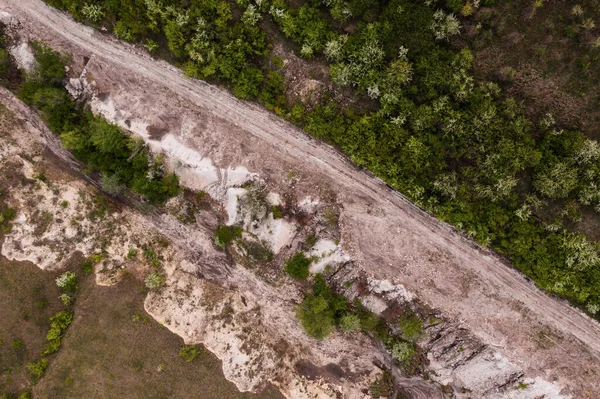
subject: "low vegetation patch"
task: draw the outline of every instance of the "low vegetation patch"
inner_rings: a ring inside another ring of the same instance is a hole
[[[216,245],[222,248],[226,248],[231,242],[238,238],[242,236],[243,229],[238,226],[229,226],[219,225],[215,234],[215,241]]]
[[[165,398],[192,399],[202,398],[211,399],[282,399],[276,388],[268,387],[262,394],[240,393],[233,384],[224,378],[219,360],[208,352],[201,353],[188,363],[179,353],[184,345],[182,339],[157,322],[144,311],[145,290],[137,279],[125,279],[115,286],[101,287],[95,285],[92,277],[81,282],[75,309],[78,320],[69,327],[68,336],[59,352],[49,357],[51,363],[36,387],[36,399],[63,398]],[[187,360],[198,351],[187,348],[184,352]]]
[[[277,206],[273,206],[272,209],[273,218],[275,219],[279,219],[282,218],[283,214],[282,213],[281,207]]]
[[[17,213],[15,209],[7,206],[3,200],[6,195],[6,191],[0,188],[0,234],[5,234],[9,233],[12,229],[11,221],[15,218]]]
[[[59,312],[50,319],[51,322],[51,326],[46,337],[47,343],[42,354],[44,356],[57,352],[60,348],[61,344],[61,339],[63,334],[70,325],[73,319],[73,312],[68,310],[64,310]]]
[[[56,278],[56,285],[61,289],[68,292],[75,292],[77,288],[77,275],[73,272],[63,272],[60,276]]]
[[[273,252],[268,248],[268,244],[262,242],[254,241],[247,241],[245,240],[240,242],[241,247],[245,250],[246,254],[246,258],[250,260],[253,263],[260,264],[264,264],[273,261]]]
[[[191,362],[199,356],[204,352],[202,348],[201,348],[196,345],[186,345],[181,348],[179,352],[179,356],[187,363]]]
[[[16,214],[16,213],[15,209],[11,208],[6,208],[0,212],[0,231],[5,234],[9,233],[12,229],[11,220],[15,218]]]
[[[47,359],[46,358],[42,358],[37,361],[29,364],[28,363],[27,370],[28,368],[30,374],[33,381],[38,381],[44,374],[47,368],[49,363]]]
[[[146,276],[146,277],[144,281],[145,287],[148,289],[154,289],[158,288],[162,285],[164,281],[164,277],[157,273],[153,272]]]

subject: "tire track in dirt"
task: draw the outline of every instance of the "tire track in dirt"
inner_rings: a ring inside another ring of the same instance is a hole
[[[573,335],[591,349],[598,358],[600,354],[600,325],[565,301],[547,296],[521,274],[506,264],[497,256],[458,234],[451,226],[438,221],[412,204],[400,194],[390,189],[379,179],[365,172],[358,170],[338,151],[309,137],[305,133],[256,105],[240,101],[225,91],[201,81],[186,78],[181,71],[164,62],[154,60],[132,46],[121,43],[111,37],[96,32],[74,21],[67,15],[49,7],[40,0],[0,0],[0,7],[10,12],[24,22],[34,37],[60,39],[63,46],[72,52],[74,46],[81,55],[93,54],[135,75],[165,86],[178,95],[243,129],[260,139],[266,141],[297,160],[299,164],[308,164],[329,174],[349,190],[368,196],[387,210],[400,216],[405,223],[404,228],[427,237],[428,241],[448,250],[457,260],[462,267],[478,274],[482,280],[499,287],[509,296],[522,303],[535,313],[540,320],[552,326],[566,335]],[[467,324],[479,316],[463,312],[464,319]],[[477,303],[470,303],[473,308],[477,307]]]

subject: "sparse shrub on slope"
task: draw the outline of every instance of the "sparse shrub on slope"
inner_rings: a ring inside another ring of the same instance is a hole
[[[36,66],[18,90],[19,98],[38,109],[51,130],[59,134],[63,145],[73,153],[78,159],[86,164],[89,171],[99,171],[102,175],[102,185],[106,187],[108,194],[117,195],[122,191],[122,187],[126,186],[147,199],[150,203],[159,205],[179,193],[179,181],[175,174],[164,173],[164,166],[160,159],[154,159],[142,143],[126,134],[122,129],[87,111],[73,101],[64,87],[66,59],[43,44],[38,42],[32,44],[36,58]]]
[[[304,279],[308,278],[309,274],[309,267],[312,261],[306,257],[302,252],[297,252],[293,257],[286,262],[285,271],[292,277],[296,279]]]
[[[215,234],[215,242],[218,246],[222,248],[226,248],[232,241],[242,236],[243,229],[238,226],[227,226],[219,225]]]
[[[203,351],[201,348],[196,345],[184,345],[180,350],[179,355],[184,361],[188,363],[193,361],[196,358],[201,355],[202,355]]]

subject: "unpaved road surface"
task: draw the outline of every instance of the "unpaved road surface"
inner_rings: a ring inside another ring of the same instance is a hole
[[[496,349],[531,373],[561,380],[572,391],[583,395],[586,391],[600,395],[598,382],[591,382],[592,376],[573,382],[574,378],[600,362],[600,325],[565,302],[546,295],[520,274],[490,252],[480,248],[447,225],[424,213],[372,175],[358,170],[333,148],[315,141],[301,131],[259,107],[236,99],[225,91],[197,80],[188,79],[177,69],[163,62],[154,60],[138,50],[75,22],[68,16],[47,6],[39,0],[0,0],[0,9],[6,10],[18,18],[34,37],[52,41],[52,45],[82,56],[93,56],[131,76],[122,78],[142,79],[168,89],[179,97],[246,132],[273,151],[272,156],[295,160],[299,169],[316,171],[329,177],[341,190],[340,198],[348,200],[341,218],[348,249],[361,267],[376,278],[393,278],[403,283],[422,300],[463,324],[486,344]],[[535,335],[553,337],[554,346],[541,349],[535,344]],[[374,212],[363,212],[363,203],[369,203]]]

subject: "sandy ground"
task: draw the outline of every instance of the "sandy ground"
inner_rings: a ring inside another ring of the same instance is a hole
[[[290,189],[286,178],[292,170],[299,176],[293,190],[299,203],[308,196],[333,198],[340,211],[341,247],[353,260],[354,273],[363,272],[374,279],[399,284],[421,301],[436,309],[466,332],[468,338],[484,345],[471,358],[456,362],[451,359],[452,340],[445,346],[436,338],[429,342],[432,365],[443,380],[467,387],[474,392],[463,397],[534,397],[534,392],[524,390],[498,391],[498,383],[510,381],[520,374],[540,388],[549,381],[562,390],[562,397],[600,397],[600,383],[596,375],[600,350],[600,325],[566,303],[546,295],[493,254],[461,236],[455,230],[424,213],[372,176],[357,169],[331,147],[321,144],[257,106],[237,100],[224,91],[199,81],[187,79],[172,66],[153,60],[141,51],[84,27],[36,0],[1,0],[0,7],[18,17],[33,37],[41,38],[56,48],[74,55],[75,64],[83,65],[83,57],[94,56],[87,66],[86,80],[95,82],[97,108],[110,102],[118,113],[112,116],[113,121],[144,129],[159,124],[169,133],[153,141],[175,140],[222,170],[236,169],[241,166],[265,180],[270,191],[283,193]],[[194,181],[193,167],[188,167],[190,181]],[[449,334],[445,336],[461,339],[463,333]],[[560,397],[550,393],[553,388],[548,388],[546,397]]]

